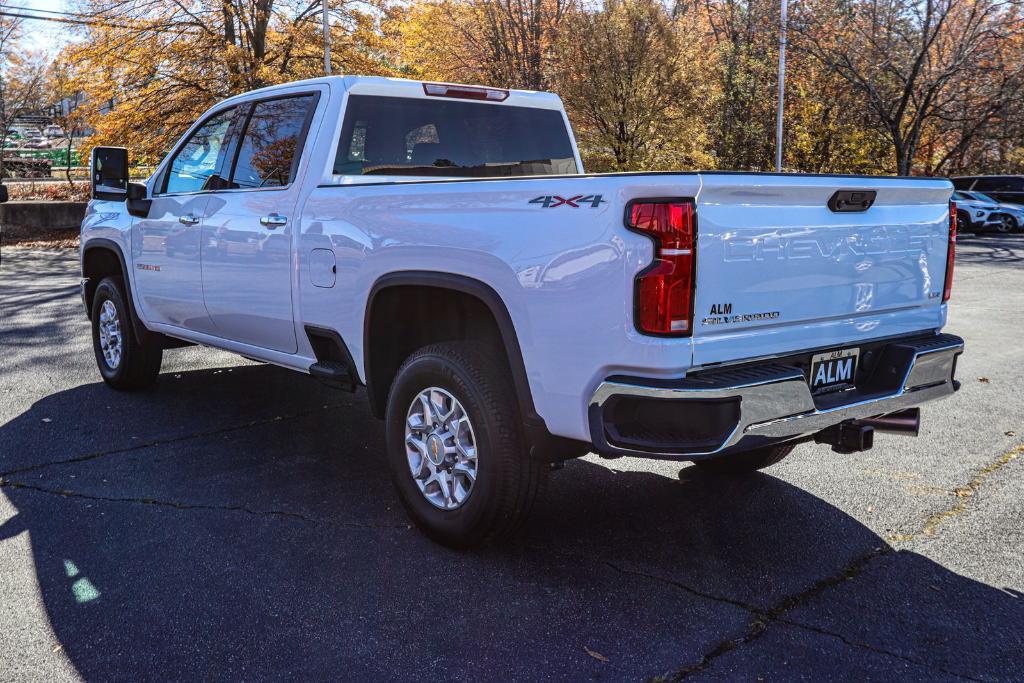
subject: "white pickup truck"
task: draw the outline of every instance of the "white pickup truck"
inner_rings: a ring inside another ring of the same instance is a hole
[[[746,473],[776,463],[799,442],[815,441],[847,453],[870,449],[874,430],[917,434],[919,404],[952,394],[961,338],[942,333],[952,281],[956,222],[950,181],[937,179],[711,172],[585,174],[561,101],[551,94],[349,75],[309,80],[246,93],[219,103],[190,128],[145,184],[129,182],[126,150],[98,147],[92,159],[93,197],[81,230],[82,297],[92,322],[96,360],[104,380],[117,390],[147,387],[157,379],[164,349],[188,343],[211,346],[302,372],[340,388],[364,387],[375,414],[386,420],[386,453],[401,500],[418,527],[442,543],[463,547],[510,532],[526,515],[549,469],[585,453],[692,461],[718,473]]]

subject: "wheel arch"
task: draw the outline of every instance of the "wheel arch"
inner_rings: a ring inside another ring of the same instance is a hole
[[[412,289],[446,290],[458,297],[468,297],[489,314],[497,333],[497,337],[511,373],[526,437],[533,449],[546,454],[546,458],[557,459],[569,440],[551,435],[544,420],[536,410],[517,333],[508,309],[499,294],[485,282],[466,276],[434,271],[400,271],[381,276],[373,285],[368,296],[364,317],[363,346],[363,369],[371,408],[376,416],[383,417],[390,385],[401,362],[387,357],[380,347],[380,330],[375,331],[382,309],[390,307],[385,303],[390,296],[400,296]],[[576,448],[571,450],[575,456],[580,447],[575,442],[571,442]]]
[[[81,265],[83,281],[82,293],[87,315],[91,317],[92,304],[96,289],[102,279],[111,275],[120,276],[124,287],[133,333],[140,342],[146,341],[152,333],[146,328],[137,312],[126,260],[120,245],[111,239],[103,238],[92,238],[85,243],[82,250]]]

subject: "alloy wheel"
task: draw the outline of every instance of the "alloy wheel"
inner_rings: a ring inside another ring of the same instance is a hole
[[[436,387],[430,387],[418,393],[409,406],[405,427],[405,443],[409,469],[421,493],[435,507],[446,510],[453,510],[465,504],[472,492],[478,473],[476,439],[470,419],[461,403],[449,391]]]

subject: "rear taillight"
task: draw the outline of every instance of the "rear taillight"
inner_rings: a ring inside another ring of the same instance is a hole
[[[949,222],[948,245],[944,286],[942,301],[946,302],[950,299],[954,272],[955,248],[957,236],[957,210],[956,203],[951,201],[949,205]]]
[[[644,334],[687,336],[692,333],[693,290],[695,267],[694,251],[696,228],[695,204],[690,200],[684,199],[665,200],[635,200],[627,205],[626,226],[653,239],[655,243],[654,262],[636,278],[635,293],[636,328]]]

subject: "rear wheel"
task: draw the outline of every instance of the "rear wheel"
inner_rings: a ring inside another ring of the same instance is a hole
[[[502,361],[467,343],[443,343],[425,347],[416,352],[399,369],[387,400],[387,456],[398,495],[412,520],[428,537],[448,546],[462,548],[511,534],[525,520],[544,482],[547,467],[528,456],[508,368]]]
[[[138,341],[132,327],[120,278],[108,277],[101,281],[94,294],[92,312],[93,345],[98,367],[103,380],[111,387],[120,390],[142,389],[151,385],[157,380],[162,360],[162,347],[153,342],[143,344]]]
[[[706,471],[723,475],[740,475],[763,469],[778,463],[793,451],[794,446],[784,444],[752,450],[703,461],[697,461],[693,464]]]

